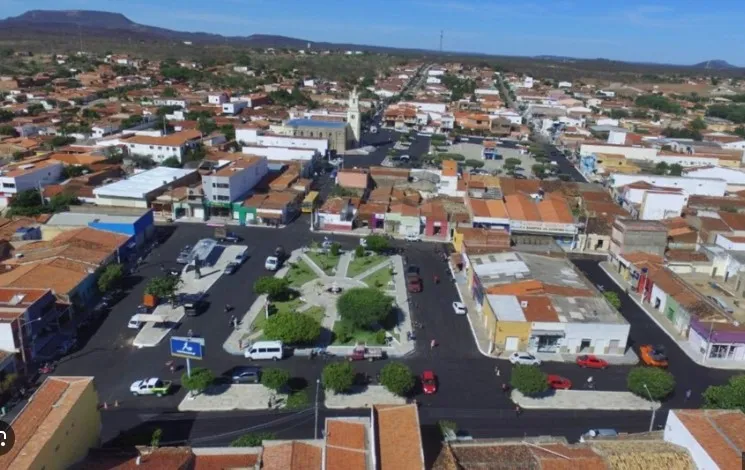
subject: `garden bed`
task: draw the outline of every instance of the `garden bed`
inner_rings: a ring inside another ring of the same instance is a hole
[[[385,266],[366,277],[362,279],[368,286],[386,291],[390,290],[389,283],[393,280],[393,276],[389,267]]]
[[[270,302],[270,316],[280,313],[295,312],[305,304],[298,298],[292,300],[281,302]],[[298,314],[314,317],[319,323],[322,323],[325,316],[325,310],[321,307],[315,306],[311,306]],[[263,308],[262,311],[257,315],[252,323],[251,331],[256,331],[263,330],[263,326],[267,319]]]
[[[289,269],[285,277],[285,278],[293,288],[298,288],[311,281],[319,277],[314,270],[302,259],[297,259]]]
[[[338,264],[340,256],[338,255],[333,255],[329,252],[330,253],[326,253],[311,251],[305,253],[312,261],[328,275],[333,275],[334,271]]]
[[[355,257],[349,264],[346,275],[351,278],[353,278],[361,274],[370,269],[383,263],[387,260],[387,257],[375,254],[359,258]]]

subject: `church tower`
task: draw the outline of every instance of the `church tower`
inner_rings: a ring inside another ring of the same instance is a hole
[[[347,114],[347,122],[351,128],[354,137],[355,145],[359,145],[361,137],[361,120],[359,104],[359,98],[356,86],[349,96]]]

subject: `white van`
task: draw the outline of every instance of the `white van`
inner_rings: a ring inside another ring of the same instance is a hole
[[[257,341],[244,350],[244,356],[250,360],[279,360],[283,358],[283,343],[280,341]]]

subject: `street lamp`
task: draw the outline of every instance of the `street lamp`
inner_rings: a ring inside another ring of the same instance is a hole
[[[318,400],[320,384],[320,379],[316,380],[315,404],[315,409],[314,432],[314,439],[317,440],[318,438],[318,418],[319,420],[318,411],[319,413],[318,404]]]
[[[649,432],[652,432],[654,427],[655,420],[656,414],[656,408],[654,408],[654,403],[652,405],[652,412],[650,424],[649,428]],[[651,401],[654,402],[650,392],[645,382],[643,386],[647,393]]]

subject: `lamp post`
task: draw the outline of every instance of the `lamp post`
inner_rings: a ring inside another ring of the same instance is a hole
[[[314,431],[314,439],[317,440],[318,438],[318,421],[319,417],[318,415],[319,411],[318,404],[318,400],[320,384],[320,379],[316,380],[315,404],[315,408]]]
[[[649,432],[652,432],[654,427],[655,420],[656,414],[656,410],[654,407],[654,403],[652,406],[652,412],[650,424],[649,428]],[[646,384],[644,382],[643,386],[647,393],[651,401],[654,401],[648,388]]]

